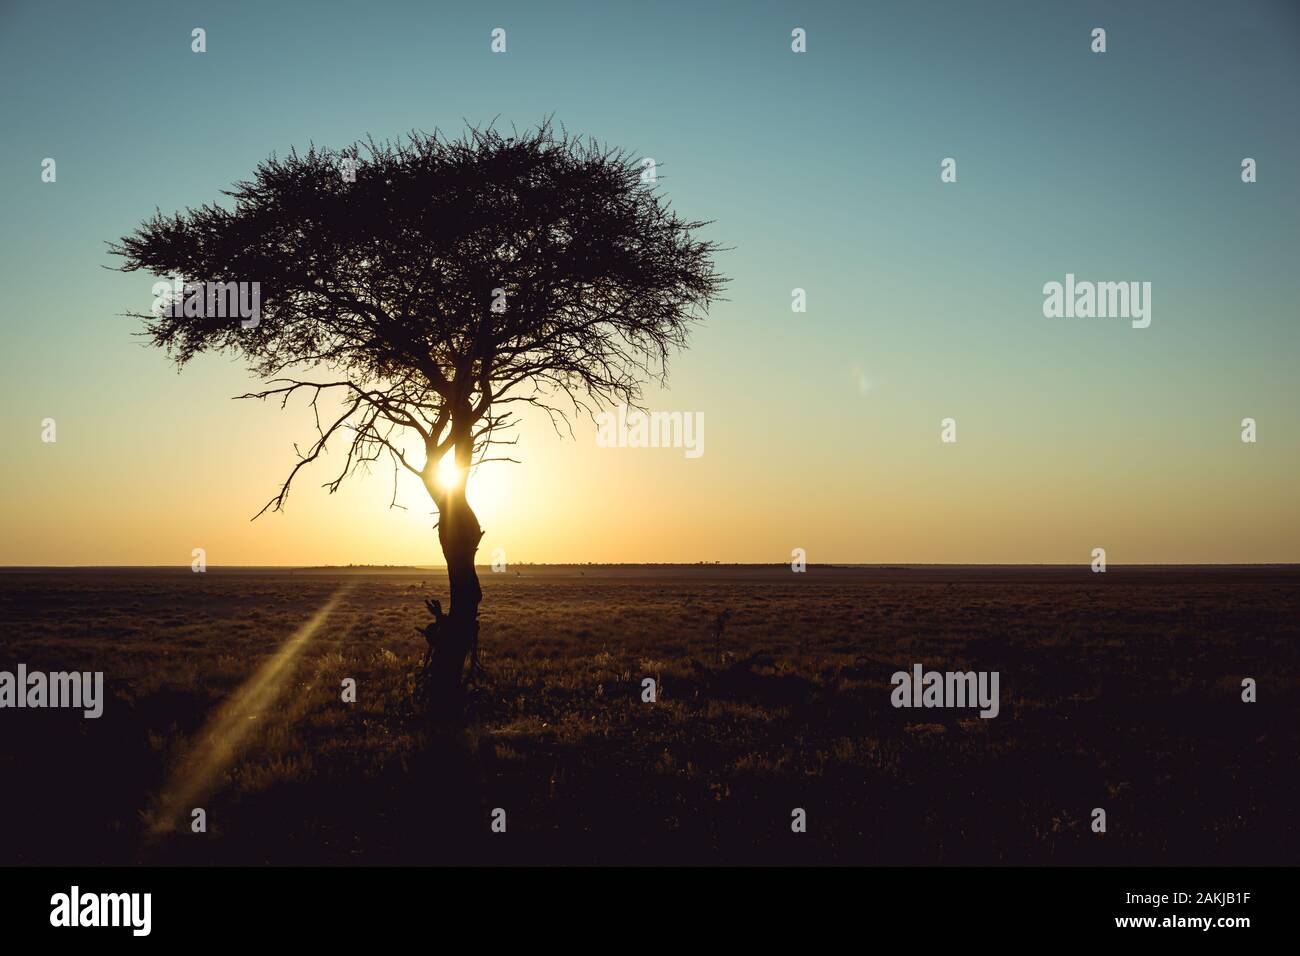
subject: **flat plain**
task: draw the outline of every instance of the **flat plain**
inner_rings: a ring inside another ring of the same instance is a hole
[[[1293,809],[1300,741],[1300,567],[1157,568],[961,567],[772,567],[701,565],[483,568],[482,666],[463,733],[430,735],[406,718],[404,700],[423,651],[424,597],[446,597],[445,573],[435,569],[7,569],[0,572],[0,669],[104,671],[106,703],[99,720],[60,710],[0,709],[0,864],[838,863],[843,864],[1296,864],[1300,837]],[[1001,712],[987,721],[974,710],[893,708],[890,675],[920,662],[926,669],[998,671]],[[1245,677],[1257,681],[1257,703],[1241,701]],[[207,832],[191,832],[193,808],[205,810]],[[1106,833],[1092,832],[1092,809],[1106,810]],[[791,832],[794,809],[806,812],[807,832]],[[495,809],[505,810],[506,833],[489,828]],[[644,678],[655,679],[657,701],[643,702]],[[345,679],[356,681],[356,703],[342,700]]]

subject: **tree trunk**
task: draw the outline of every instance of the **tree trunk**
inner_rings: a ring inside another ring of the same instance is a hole
[[[424,698],[434,716],[447,719],[463,715],[465,665],[471,651],[476,649],[479,629],[478,612],[482,594],[475,566],[475,556],[483,533],[476,516],[467,501],[463,479],[454,490],[430,491],[439,509],[438,535],[448,571],[450,588],[450,613],[443,618],[425,677]]]

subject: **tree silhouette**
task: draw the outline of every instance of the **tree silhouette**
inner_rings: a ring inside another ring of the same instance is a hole
[[[343,465],[325,485],[332,493],[348,475],[383,458],[400,468],[419,476],[438,511],[437,533],[449,574],[450,612],[440,619],[423,692],[441,707],[458,707],[467,657],[477,646],[481,592],[474,561],[483,530],[465,495],[469,470],[509,436],[521,404],[539,407],[572,435],[569,416],[612,403],[638,405],[644,380],[665,377],[669,352],[686,344],[689,325],[703,317],[725,282],[712,264],[718,246],[694,237],[703,224],[679,219],[628,153],[569,136],[548,123],[522,134],[472,128],[458,139],[418,132],[394,143],[367,142],[341,151],[316,148],[260,162],[252,178],[224,192],[234,209],[211,204],[168,217],[159,212],[109,249],[124,259],[122,270],[181,277],[186,283],[260,283],[260,314],[256,323],[168,309],[141,315],[147,338],[182,366],[199,353],[229,351],[243,357],[268,387],[239,398],[278,398],[283,407],[298,392],[308,397],[316,416],[316,435],[261,513],[283,508],[295,477],[337,443],[347,448]],[[453,454],[458,478],[447,487],[437,481],[438,465]],[[322,421],[320,402],[327,395],[336,402]]]

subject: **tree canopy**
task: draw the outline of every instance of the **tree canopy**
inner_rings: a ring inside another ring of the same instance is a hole
[[[549,121],[523,134],[473,128],[459,138],[417,132],[397,142],[367,141],[340,151],[313,147],[259,163],[252,177],[223,192],[234,203],[206,205],[169,216],[160,212],[111,247],[127,271],[141,270],[194,283],[258,282],[261,316],[253,327],[208,315],[140,314],[148,338],[182,366],[201,352],[228,351],[241,355],[269,387],[244,397],[288,399],[303,390],[317,409],[317,434],[267,508],[281,509],[296,475],[342,433],[349,445],[343,468],[327,486],[332,490],[359,464],[383,457],[421,477],[441,508],[433,471],[449,451],[462,469],[479,460],[514,422],[515,404],[544,408],[558,429],[570,415],[604,404],[638,404],[643,382],[665,376],[671,350],[685,346],[690,325],[719,297],[724,281],[713,266],[717,246],[696,236],[703,222],[680,219],[631,154],[557,131]],[[414,458],[398,434],[406,428],[418,435],[424,459]],[[340,402],[322,422],[317,400],[328,391]]]

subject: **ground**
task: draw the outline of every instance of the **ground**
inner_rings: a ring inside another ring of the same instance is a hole
[[[98,721],[68,711],[0,710],[0,863],[631,863],[1296,864],[1300,840],[1291,807],[1300,742],[1300,568],[1175,569],[1001,568],[768,568],[704,565],[691,567],[516,567],[501,575],[483,568],[483,681],[473,690],[473,716],[463,735],[422,735],[404,717],[403,701],[423,649],[424,597],[446,597],[445,574],[436,570],[8,570],[0,573],[0,669],[104,671],[107,702]],[[999,671],[1001,710],[994,720],[972,711],[894,709],[889,676],[918,662],[928,669]],[[339,600],[311,633],[299,629],[337,594]],[[190,832],[192,807],[206,810],[207,833]],[[1243,677],[1258,681],[1258,703],[1241,701]],[[807,833],[791,832],[793,809],[806,811]],[[642,701],[643,678],[657,681],[657,702]],[[1096,807],[1108,816],[1104,835],[1089,827]],[[494,809],[505,810],[506,833],[490,831]],[[344,679],[356,680],[356,703],[341,700]],[[731,612],[719,639],[713,625],[722,611]],[[203,742],[224,715],[220,740]]]

